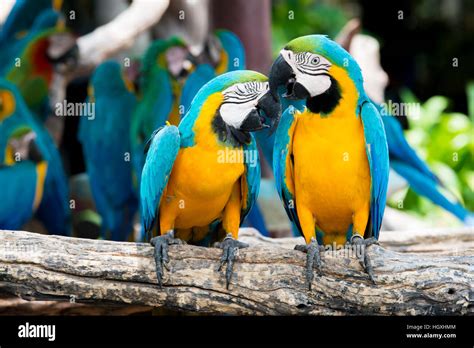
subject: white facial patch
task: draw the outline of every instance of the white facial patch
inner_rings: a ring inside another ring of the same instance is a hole
[[[295,74],[296,82],[300,83],[309,92],[312,97],[319,95],[323,93],[330,88],[331,84],[330,78],[328,75],[328,71],[332,64],[325,58],[319,55],[308,52],[295,53],[289,50],[283,49],[280,53],[285,61],[289,64]]]
[[[263,95],[267,93],[269,86],[268,82],[250,81],[252,82],[238,83],[229,87],[222,92],[224,96],[224,100],[220,107],[220,114],[225,123],[237,129],[239,129],[248,114],[256,107],[259,100]]]

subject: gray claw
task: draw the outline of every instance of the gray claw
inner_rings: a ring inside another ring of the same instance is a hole
[[[174,237],[174,231],[170,231],[163,235],[152,238],[150,242],[154,247],[154,255],[156,266],[156,274],[159,286],[162,288],[162,281],[164,273],[163,267],[169,272],[168,262],[169,264],[169,254],[168,256],[169,245],[185,244],[185,242],[180,239]]]
[[[378,240],[372,237],[365,240],[361,235],[355,234],[351,238],[350,242],[356,249],[360,247],[360,250],[355,250],[357,255],[360,263],[364,270],[368,275],[372,283],[376,285],[375,279],[374,277],[373,266],[369,256],[366,251],[367,247],[374,244],[379,245]]]
[[[215,247],[223,249],[223,253],[220,259],[219,266],[217,270],[219,273],[226,262],[227,264],[225,275],[226,279],[226,288],[229,289],[230,282],[233,272],[233,265],[234,265],[238,249],[245,248],[249,246],[248,244],[239,241],[233,238],[231,234],[228,234],[222,242],[216,243]]]
[[[322,264],[320,252],[324,251],[324,247],[318,244],[315,238],[312,238],[310,244],[306,245],[296,245],[295,250],[307,253],[306,262],[306,269],[305,273],[308,287],[311,292],[311,287],[314,276],[313,269],[315,264],[317,269],[318,275],[321,276],[322,272]]]

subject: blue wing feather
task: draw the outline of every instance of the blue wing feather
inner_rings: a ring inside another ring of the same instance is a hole
[[[146,156],[146,161],[143,169],[141,186],[140,187],[140,196],[143,222],[146,233],[150,231],[154,223],[157,216],[157,211],[162,195],[167,183],[180,148],[180,136],[178,128],[174,126],[166,126],[154,132],[150,140],[148,152]]]
[[[370,102],[366,102],[361,105],[361,116],[364,129],[364,133],[366,145],[366,149],[371,175],[371,193],[370,216],[370,220],[368,225],[369,233],[366,237],[372,236],[378,238],[385,208],[389,169],[389,162],[387,141],[381,117],[374,105]]]
[[[245,177],[248,191],[246,195],[247,201],[241,212],[241,224],[256,202],[259,193],[261,172],[259,161],[257,145],[253,135],[251,135],[251,140],[250,144],[244,146],[245,166]],[[256,156],[256,158],[252,158],[249,156]]]
[[[276,132],[275,137],[273,160],[273,167],[276,187],[281,199],[282,199],[285,210],[289,218],[296,226],[298,230],[302,233],[296,209],[294,193],[294,182],[292,177],[287,177],[287,168],[293,175],[292,168],[292,134],[290,134],[291,129],[296,121],[294,117],[294,107],[290,107],[285,110],[282,116]]]

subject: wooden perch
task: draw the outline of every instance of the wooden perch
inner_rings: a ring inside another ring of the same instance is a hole
[[[157,286],[152,247],[148,244],[79,239],[22,232],[0,231],[0,292],[14,294],[25,299],[46,301],[62,300],[101,305],[105,304],[158,307],[163,309],[212,314],[288,315],[311,314],[339,315],[344,314],[423,315],[446,314],[461,315],[474,313],[474,254],[472,250],[472,230],[449,231],[439,232],[439,240],[451,246],[457,241],[469,238],[467,249],[459,250],[458,255],[444,255],[425,253],[402,253],[379,246],[371,246],[368,251],[374,265],[376,285],[371,284],[356,258],[346,256],[343,250],[323,253],[323,275],[315,277],[312,292],[307,290],[304,275],[305,254],[291,249],[300,239],[270,240],[249,229],[242,229],[241,239],[251,244],[250,248],[240,250],[229,290],[226,291],[224,274],[216,272],[222,250],[190,246],[170,246],[170,270],[165,272],[163,290]],[[386,232],[380,244],[400,250],[412,248],[418,241],[413,236]],[[430,234],[428,242],[433,243],[437,237],[434,232],[421,232],[421,241]]]

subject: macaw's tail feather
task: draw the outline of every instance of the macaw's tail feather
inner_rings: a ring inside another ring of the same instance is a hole
[[[468,212],[458,201],[451,201],[439,191],[440,186],[437,181],[428,178],[412,167],[399,161],[392,160],[390,164],[395,171],[406,179],[413,190],[420,195],[424,196],[430,200],[435,204],[443,208],[453,214],[460,220],[466,223],[468,220],[472,221],[472,213]]]

